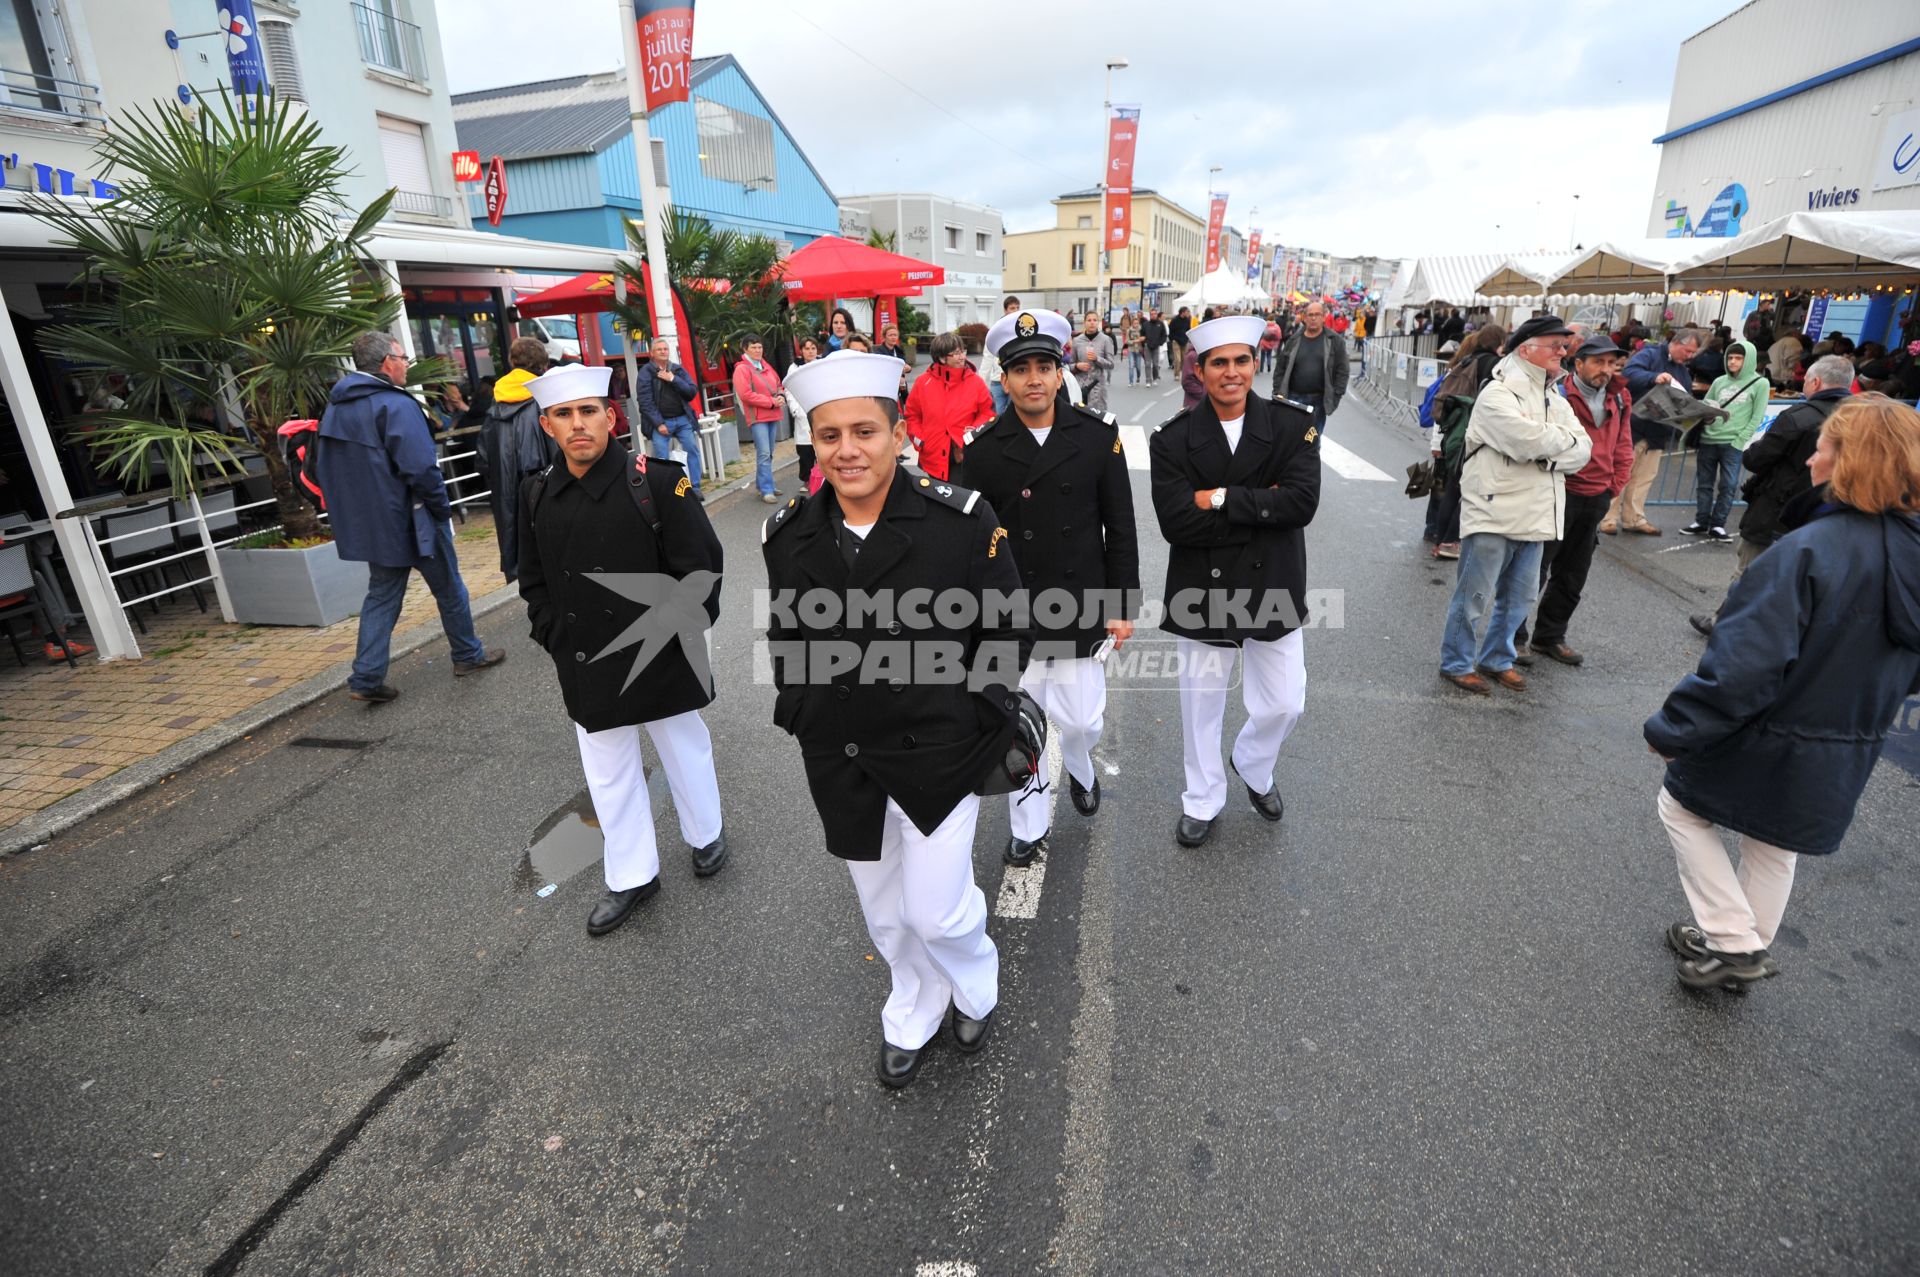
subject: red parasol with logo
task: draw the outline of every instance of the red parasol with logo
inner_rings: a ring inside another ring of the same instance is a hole
[[[943,267],[836,236],[822,236],[796,251],[774,269],[780,286],[791,301],[830,301],[844,297],[910,296],[920,294],[923,288],[943,285],[945,273]]]

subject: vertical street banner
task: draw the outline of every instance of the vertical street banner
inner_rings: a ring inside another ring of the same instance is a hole
[[[1114,107],[1110,118],[1105,184],[1103,249],[1109,252],[1124,249],[1130,243],[1132,178],[1140,108],[1136,106]]]
[[[689,74],[694,22],[694,0],[637,0],[636,8],[645,104],[649,113],[669,103],[688,101],[690,92]]]
[[[1207,234],[1205,274],[1210,274],[1220,268],[1222,252],[1221,240],[1228,197],[1224,191],[1212,195]]]
[[[236,94],[247,98],[269,89],[265,57],[253,0],[220,0],[219,11],[220,31],[228,62],[230,82]]]
[[[1261,262],[1260,258],[1262,234],[1261,229],[1256,227],[1251,230],[1249,239],[1247,280],[1257,285],[1261,272]]]

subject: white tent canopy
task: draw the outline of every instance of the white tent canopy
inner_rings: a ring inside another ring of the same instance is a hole
[[[1476,284],[1475,293],[1484,297],[1539,297],[1553,291],[1549,285],[1569,259],[1568,255],[1526,254],[1505,259]]]
[[[1493,305],[1493,298],[1481,292],[1480,283],[1509,265],[1524,266],[1537,273],[1538,264],[1565,261],[1566,253],[1483,253],[1479,254],[1421,257],[1414,262],[1401,303],[1402,307],[1420,307],[1441,301],[1461,308]],[[1524,295],[1538,295],[1545,291],[1536,280],[1530,284]]]
[[[1675,264],[1673,286],[1676,291],[1733,288],[1857,288],[1883,284],[1905,287],[1920,286],[1920,209],[1833,213],[1792,213],[1732,239],[1711,241],[1691,240],[1697,252]]]
[[[1224,263],[1171,303],[1176,308],[1252,304],[1267,305],[1271,300],[1264,291],[1249,283],[1241,272],[1230,268]]]
[[[1581,295],[1618,294],[1659,295],[1667,290],[1667,277],[1677,262],[1698,253],[1698,241],[1675,238],[1605,241],[1565,262],[1548,281],[1550,292]]]

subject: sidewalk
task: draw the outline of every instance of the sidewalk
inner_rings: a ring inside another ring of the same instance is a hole
[[[356,645],[358,616],[320,630],[224,623],[216,609],[203,613],[186,597],[163,603],[159,616],[143,610],[142,660],[102,663],[88,656],[75,668],[43,662],[23,637],[28,665],[14,664],[10,650],[0,649],[0,858],[36,844],[269,722],[344,686]],[[456,549],[475,617],[518,602],[517,590],[503,579],[490,515],[482,508],[454,529]],[[444,640],[431,592],[415,573],[394,633],[393,658]],[[742,473],[708,498],[709,511],[752,496],[751,458]],[[790,441],[775,448],[775,472],[794,463]]]

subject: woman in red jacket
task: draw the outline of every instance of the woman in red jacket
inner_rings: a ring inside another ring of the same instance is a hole
[[[772,460],[775,435],[781,420],[784,389],[780,376],[766,361],[763,341],[755,336],[746,342],[743,359],[735,366],[733,379],[736,399],[743,418],[750,426],[756,455],[756,485],[764,503],[776,504],[778,500],[774,482]]]
[[[920,467],[934,478],[948,479],[953,454],[961,448],[965,432],[994,419],[991,392],[967,359],[963,340],[952,331],[935,337],[931,346],[932,367],[911,386],[904,413],[907,432],[918,452]]]

